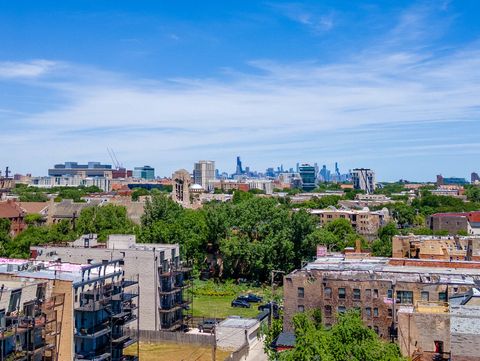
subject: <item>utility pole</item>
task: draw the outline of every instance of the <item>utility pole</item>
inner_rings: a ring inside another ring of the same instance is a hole
[[[272,270],[271,273],[271,293],[272,293],[271,297],[270,306],[270,311],[269,324],[270,328],[272,326],[273,314],[273,309],[274,291],[274,280],[275,274],[285,274],[285,272],[284,271],[276,270]]]
[[[216,324],[215,324],[213,328],[213,332],[214,340],[212,347],[212,361],[216,361],[216,350],[217,346],[216,331]],[[216,318],[215,321],[216,322]]]

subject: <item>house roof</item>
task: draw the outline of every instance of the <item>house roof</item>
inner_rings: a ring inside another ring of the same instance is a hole
[[[43,212],[48,208],[49,204],[48,202],[20,202],[19,204],[20,206],[26,214],[35,214],[35,213],[39,214]]]
[[[21,208],[16,203],[9,201],[5,201],[7,202],[0,202],[0,218],[15,218],[20,216],[24,214]]]
[[[281,332],[277,338],[274,342],[275,347],[294,347],[295,345],[295,337],[294,333],[290,332]]]

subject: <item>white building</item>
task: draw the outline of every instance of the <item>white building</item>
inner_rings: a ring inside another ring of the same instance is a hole
[[[85,177],[78,175],[72,176],[57,176],[35,177],[31,179],[30,185],[41,188],[66,187],[76,187],[83,186],[87,187],[92,186],[96,186],[102,190],[102,191],[107,192],[111,190],[111,184],[112,180],[108,177]]]
[[[215,331],[217,344],[218,347],[229,350],[236,350],[247,344],[250,346],[256,342],[258,338],[258,334],[260,326],[260,321],[254,319],[242,318],[238,316],[231,316],[221,322],[220,322]]]
[[[194,164],[194,169],[193,173],[194,183],[201,185],[204,189],[208,191],[212,190],[212,183],[215,179],[215,162],[207,160],[201,160]]]

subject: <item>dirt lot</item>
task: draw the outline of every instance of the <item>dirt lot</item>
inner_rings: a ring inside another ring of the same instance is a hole
[[[212,357],[212,347],[184,344],[166,343],[162,342],[161,344],[156,344],[140,343],[140,361],[211,361]],[[223,361],[229,354],[228,352],[217,350],[216,357],[217,361]],[[136,351],[136,344],[132,347],[126,349],[126,354],[134,355]]]

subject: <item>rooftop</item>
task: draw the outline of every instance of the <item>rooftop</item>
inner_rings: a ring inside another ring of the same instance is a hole
[[[232,316],[219,323],[221,324],[218,325],[223,327],[238,328],[250,328],[257,324],[259,321],[256,319],[251,319]]]

